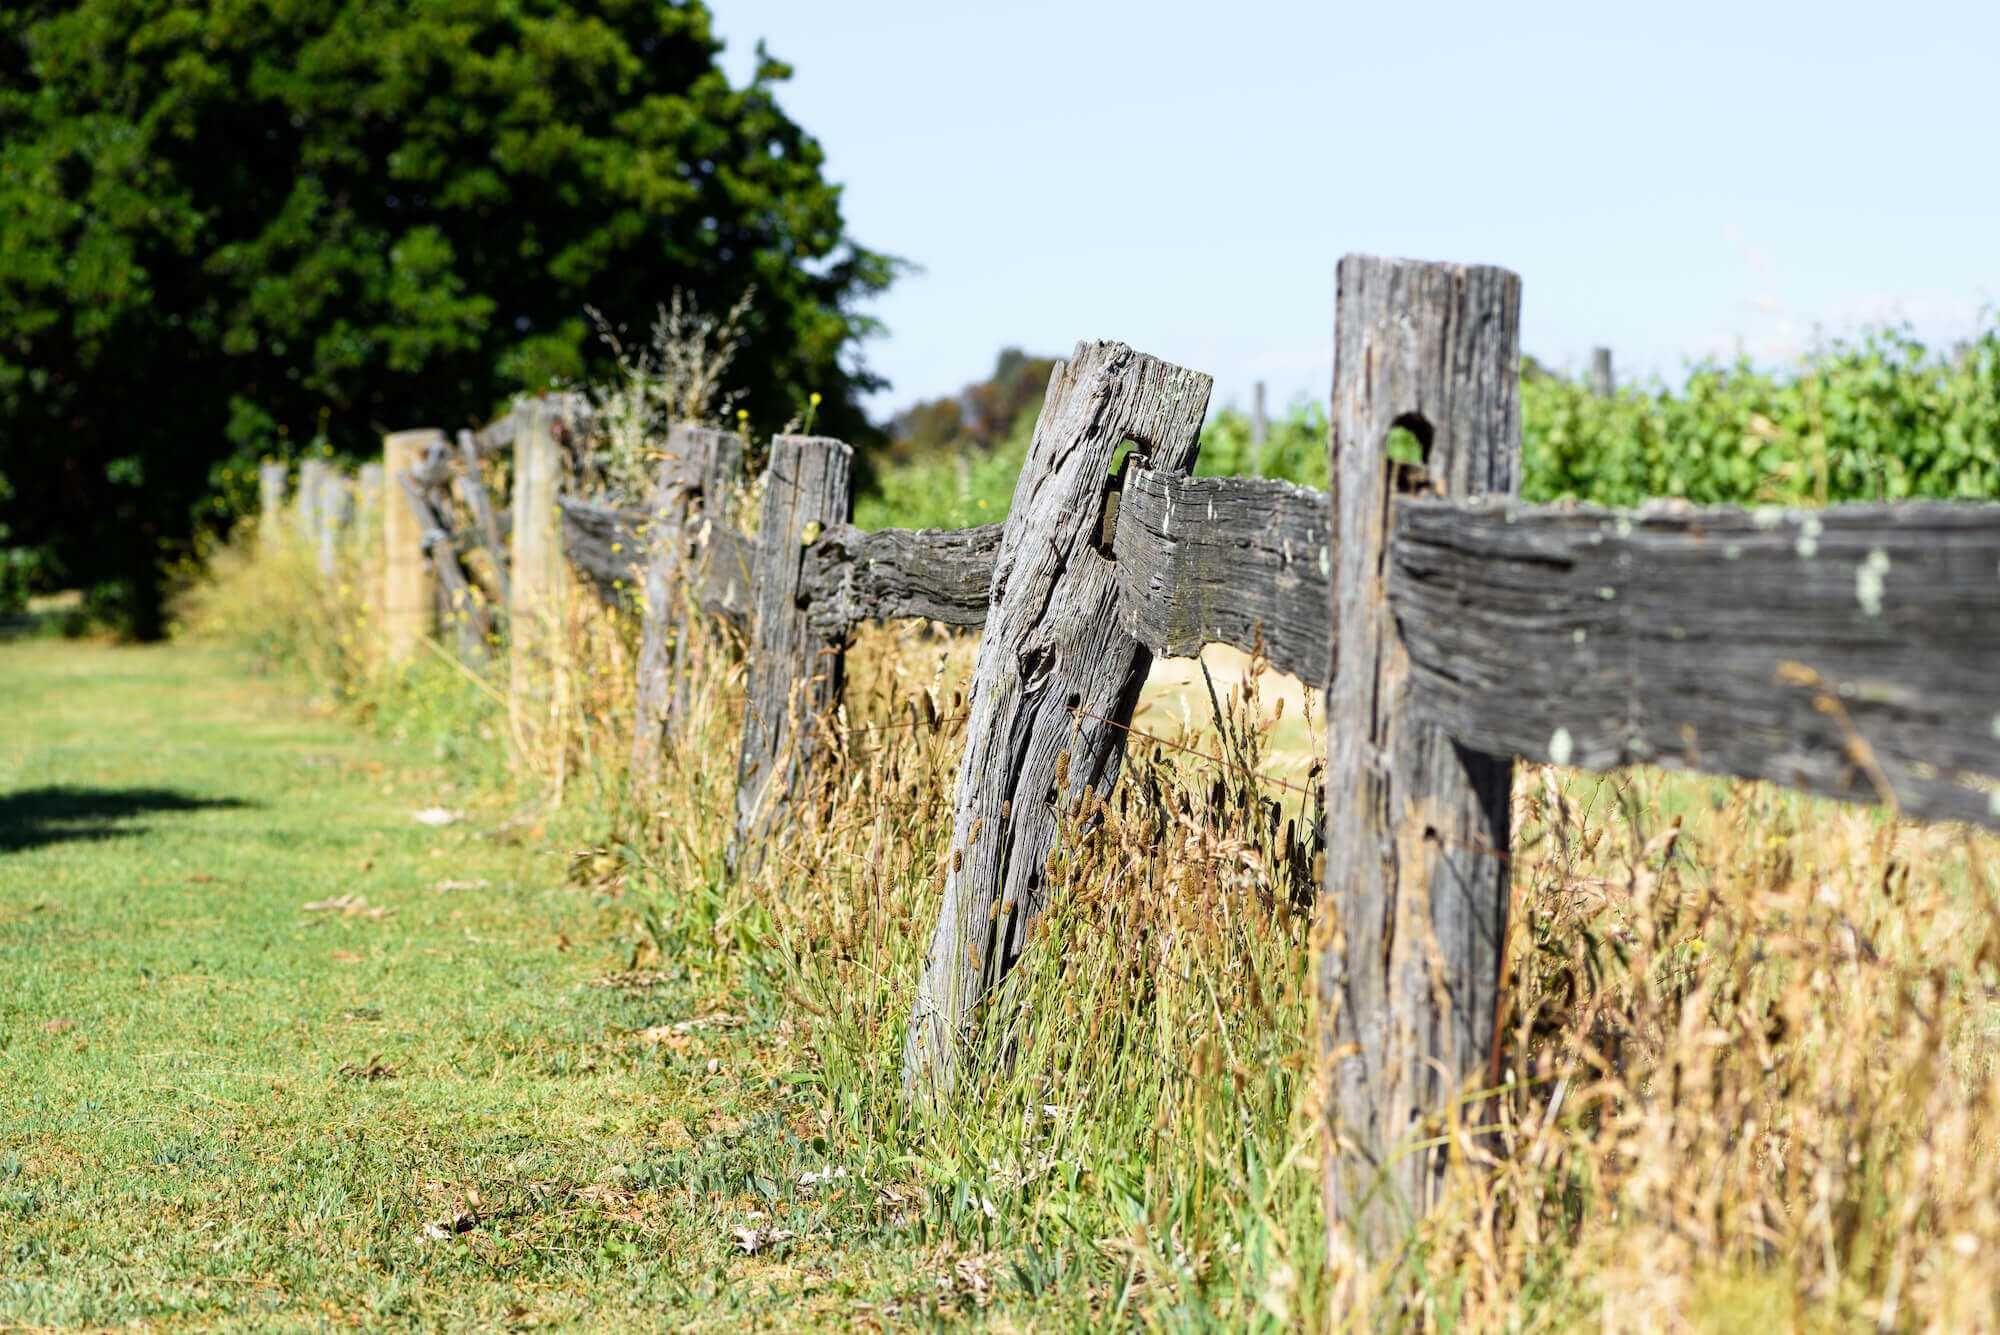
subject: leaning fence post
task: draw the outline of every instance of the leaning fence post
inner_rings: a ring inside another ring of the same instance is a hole
[[[1053,371],[1000,543],[971,689],[965,745],[954,802],[953,835],[942,906],[919,982],[904,1054],[903,1084],[912,1096],[940,1098],[951,1089],[972,1034],[976,1007],[1020,955],[1046,894],[1046,863],[1066,815],[1089,793],[1108,794],[1121,765],[1125,730],[1152,657],[1120,624],[1115,571],[1097,547],[1114,453],[1128,440],[1160,470],[1187,471],[1194,462],[1212,380],[1108,342],[1085,342]]]
[[[673,740],[685,700],[674,668],[688,666],[681,645],[687,633],[684,587],[694,567],[702,526],[728,522],[726,504],[729,487],[741,465],[742,439],[733,433],[686,424],[671,426],[651,497],[643,593],[641,642],[637,671],[635,728],[630,772],[635,792],[655,781],[661,750]]]
[[[1331,454],[1337,550],[1333,555],[1334,666],[1327,699],[1326,854],[1320,987],[1322,1055],[1328,1081],[1325,1170],[1330,1241],[1335,1257],[1387,1255],[1438,1197],[1452,1148],[1439,1140],[1457,1120],[1453,1104],[1467,1078],[1482,1075],[1492,1060],[1508,906],[1510,760],[1466,752],[1419,714],[1385,576],[1397,495],[1462,497],[1516,493],[1518,461],[1519,279],[1503,269],[1347,256],[1338,267]],[[1399,426],[1424,450],[1421,466],[1393,458],[1388,437]]]
[[[553,432],[555,405],[543,399],[520,404],[514,451],[508,622],[510,667],[509,698],[510,721],[516,741],[533,752],[548,713],[560,608],[561,563],[557,494],[560,481],[560,454]]]
[[[849,520],[852,448],[836,439],[782,435],[773,440],[755,546],[745,704],[738,764],[735,831],[729,859],[733,866],[754,867],[769,835],[819,748],[819,732],[840,699],[844,644],[823,637],[811,627],[801,596],[805,549],[826,529]]]
[[[421,461],[429,448],[443,438],[434,428],[393,433],[384,438],[384,470],[390,493],[384,498],[382,615],[386,658],[392,663],[408,661],[431,630],[434,606],[430,571],[424,549],[424,525],[403,494],[402,482]]]

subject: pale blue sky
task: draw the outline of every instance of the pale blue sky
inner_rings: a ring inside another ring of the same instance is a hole
[[[727,68],[741,80],[760,37],[798,70],[782,101],[823,143],[855,237],[923,265],[872,308],[890,328],[866,356],[895,386],[872,405],[881,413],[983,376],[1003,344],[1062,354],[1081,338],[1113,338],[1217,376],[1215,403],[1247,403],[1252,381],[1267,380],[1275,403],[1326,395],[1330,381],[1332,264],[1346,250],[1505,264],[1524,276],[1524,348],[1558,366],[1581,367],[1594,343],[1614,347],[1622,372],[1676,374],[1689,358],[1741,348],[1767,363],[1798,355],[1816,335],[1901,318],[1931,338],[1963,337],[2000,291],[2000,3],[1729,3],[1301,4],[1275,0],[955,4],[899,0],[713,0]]]

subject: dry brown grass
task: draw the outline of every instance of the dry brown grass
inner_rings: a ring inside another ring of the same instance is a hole
[[[700,955],[722,991],[766,998],[786,1016],[768,1059],[815,1098],[806,1133],[881,1193],[856,1246],[913,1236],[945,1241],[954,1303],[1088,1320],[1494,1328],[2000,1329],[2000,1080],[2000,840],[1958,826],[1919,825],[1753,785],[1636,770],[1608,777],[1522,766],[1516,774],[1514,903],[1502,1078],[1449,1127],[1458,1185],[1443,1210],[1412,1228],[1405,1254],[1366,1277],[1327,1273],[1313,1111],[1309,864],[1286,793],[1245,776],[1288,771],[1318,723],[1273,719],[1255,671],[1229,688],[1222,722],[1169,701],[1141,725],[1224,764],[1140,738],[1113,801],[1077,824],[1052,862],[1052,908],[988,1017],[987,1078],[947,1115],[909,1112],[897,1092],[902,1027],[942,881],[968,641],[908,626],[864,632],[851,651],[843,747],[756,878],[734,883],[721,873],[734,776],[741,661],[726,632],[705,635],[697,657],[690,731],[643,810],[623,808],[632,626],[574,599],[553,729],[561,750],[530,765],[610,836],[637,959]],[[1360,1294],[1364,1305],[1329,1313],[1333,1293]]]

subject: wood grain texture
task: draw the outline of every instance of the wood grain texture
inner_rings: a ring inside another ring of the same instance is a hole
[[[442,432],[428,429],[393,433],[384,438],[384,470],[391,492],[384,505],[383,542],[383,587],[382,602],[385,652],[390,663],[403,662],[412,657],[430,632],[434,612],[431,569],[423,547],[424,524],[408,501],[403,482],[431,446],[442,442]]]
[[[840,702],[844,643],[815,630],[803,591],[806,549],[829,526],[846,523],[851,511],[852,448],[839,441],[821,437],[781,436],[773,439],[753,561],[751,625],[736,796],[735,832],[728,861],[732,867],[753,870],[820,746],[821,731]]]
[[[636,683],[636,713],[630,773],[636,789],[655,781],[661,754],[671,744],[685,710],[686,641],[690,587],[697,587],[710,514],[726,519],[734,485],[741,469],[742,439],[736,434],[680,423],[670,428],[657,471],[640,546],[644,556],[640,599],[643,615]]]
[[[1935,503],[1778,512],[1656,504],[1634,514],[1512,505],[1458,506],[1416,501],[1399,507],[1389,591],[1412,658],[1420,712],[1470,748],[1595,768],[1640,762],[1757,778],[1836,798],[1891,801],[1906,816],[2000,824],[2000,505]]]
[[[966,628],[985,624],[993,573],[1002,535],[1001,524],[961,529],[889,529],[867,532],[842,524],[826,531],[807,552],[804,579],[814,626],[827,637],[839,636],[863,622],[918,617]]]
[[[1330,1247],[1338,1258],[1351,1245],[1372,1258],[1388,1255],[1439,1194],[1447,1156],[1413,1143],[1437,1134],[1462,1082],[1485,1070],[1492,1050],[1508,908],[1510,762],[1466,752],[1418,712],[1419,693],[1388,597],[1391,504],[1395,494],[1439,494],[1454,499],[1515,491],[1518,461],[1519,281],[1506,270],[1347,256],[1338,266],[1332,456],[1336,532],[1333,587],[1334,665],[1327,701],[1327,826],[1320,979],[1322,1054],[1328,1080],[1326,1176]],[[1420,470],[1390,461],[1388,436],[1401,425],[1428,447]]]
[[[1065,816],[1085,793],[1108,793],[1120,770],[1127,722],[1152,658],[1119,617],[1116,571],[1097,549],[1111,462],[1120,444],[1129,440],[1161,469],[1187,471],[1194,462],[1211,379],[1145,356],[1118,342],[1079,343],[1072,358],[1054,369],[1001,540],[971,688],[965,746],[954,803],[952,850],[939,917],[921,975],[904,1053],[904,1088],[917,1097],[942,1098],[949,1092],[972,1037],[976,1007],[1019,955],[1045,899],[1045,865]]]
[[[1328,494],[1281,482],[1234,478],[1189,478],[1143,466],[1128,467],[1118,498],[1113,548],[1121,617],[1131,635],[1158,655],[1193,657],[1208,643],[1225,643],[1248,652],[1261,649],[1271,665],[1316,687],[1326,682],[1332,664],[1329,590],[1331,509]]]

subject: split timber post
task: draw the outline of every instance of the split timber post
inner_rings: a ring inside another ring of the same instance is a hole
[[[971,690],[966,742],[954,802],[952,845],[940,914],[921,973],[904,1055],[904,1091],[915,1098],[943,1101],[957,1078],[971,1043],[980,1004],[1018,958],[1046,898],[1046,865],[1064,819],[1089,793],[1108,794],[1120,769],[1127,726],[1152,656],[1122,625],[1115,568],[1098,550],[1111,465],[1120,444],[1130,440],[1155,468],[1180,474],[1192,469],[1212,383],[1209,377],[1147,357],[1115,342],[1083,342],[1053,371],[1001,540]]]
[[[282,516],[287,478],[287,467],[283,462],[266,460],[259,465],[259,513],[258,538],[261,549],[267,553],[276,549],[282,541]]]
[[[1387,596],[1388,550],[1398,496],[1512,496],[1518,489],[1519,279],[1504,269],[1400,261],[1350,255],[1339,262],[1332,423],[1334,661],[1326,707],[1329,756],[1320,985],[1322,1062],[1326,1078],[1326,1196],[1332,1255],[1383,1259],[1440,1195],[1451,1146],[1428,1147],[1459,1120],[1452,1107],[1467,1079],[1483,1080],[1492,1060],[1508,909],[1511,760],[1469,752],[1417,713],[1410,661]],[[1409,430],[1426,452],[1421,468],[1391,461],[1387,437],[1397,426]]]
[[[637,672],[635,729],[630,772],[636,793],[656,780],[660,755],[676,736],[685,708],[687,614],[691,600],[686,591],[699,563],[704,531],[711,525],[729,522],[727,501],[741,467],[742,441],[736,434],[689,424],[671,426],[664,456],[658,467],[649,512],[648,550],[644,576],[641,641]]]
[[[826,529],[849,521],[853,449],[837,439],[781,435],[773,440],[755,546],[745,702],[738,767],[735,830],[728,860],[731,866],[754,871],[762,850],[821,746],[821,731],[840,702],[845,637],[829,639],[812,627],[803,593],[806,551]]]
[[[552,430],[556,406],[544,400],[524,402],[516,410],[519,425],[514,437],[508,616],[510,663],[509,700],[511,730],[518,744],[534,752],[548,714],[560,611],[561,562],[557,494],[560,483],[560,452]]]
[[[434,607],[430,567],[425,557],[423,523],[402,494],[402,481],[421,463],[427,450],[443,438],[434,428],[393,433],[384,438],[384,473],[391,493],[384,498],[382,616],[386,656],[391,663],[407,662],[431,632]]]

